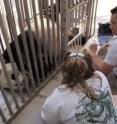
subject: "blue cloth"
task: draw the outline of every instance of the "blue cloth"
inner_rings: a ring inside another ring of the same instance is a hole
[[[100,35],[102,36],[98,36],[100,44],[103,44],[111,40],[112,39],[112,35]]]

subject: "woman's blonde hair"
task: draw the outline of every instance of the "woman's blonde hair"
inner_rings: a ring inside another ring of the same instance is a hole
[[[92,88],[87,85],[86,80],[91,77],[93,76],[94,72],[94,70],[92,60],[90,55],[88,54],[84,54],[84,57],[73,57],[67,56],[67,58],[62,66],[63,77],[62,84],[66,84],[67,86],[68,87],[72,89],[73,88],[77,85],[79,86],[79,90],[80,89],[90,98],[95,100],[96,98],[97,100],[97,96],[92,89]]]

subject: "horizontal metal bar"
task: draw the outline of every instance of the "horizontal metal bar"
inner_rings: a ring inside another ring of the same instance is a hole
[[[78,34],[70,41],[69,41],[68,45],[69,45],[78,37],[85,32],[83,30],[82,32]]]

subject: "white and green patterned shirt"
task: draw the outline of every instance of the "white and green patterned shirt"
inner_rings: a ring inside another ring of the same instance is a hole
[[[46,124],[117,124],[117,117],[115,109],[113,105],[112,95],[110,89],[108,82],[106,78],[101,72],[97,71],[96,71],[93,77],[88,80],[87,79],[87,84],[94,89],[95,93],[99,95],[99,96],[98,100],[94,101],[87,97],[83,92],[79,92],[79,94],[77,94],[69,89],[64,87],[66,86],[64,85],[62,85],[55,89],[51,95],[47,98],[44,104],[41,112],[41,116],[43,120],[44,120]],[[101,81],[100,79],[101,77]]]

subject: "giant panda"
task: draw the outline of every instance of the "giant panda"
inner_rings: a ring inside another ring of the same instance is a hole
[[[51,72],[54,68],[55,67],[54,54],[54,50],[52,50],[52,62],[50,59],[49,51],[50,47],[48,46],[50,46],[50,42],[48,40],[47,42],[47,32],[48,34],[47,29],[46,18],[43,18],[44,24],[45,40],[46,44],[44,42],[42,38],[42,33],[39,33],[40,41],[39,41],[41,45],[42,61],[43,61],[44,73],[45,77],[47,77],[49,72],[50,74]],[[36,36],[35,28],[34,27],[34,23],[31,24],[32,29],[32,33],[34,46],[35,50],[37,63],[39,75],[40,79],[42,79],[41,65],[39,59],[39,54],[37,42],[38,42]],[[36,72],[35,70],[33,58],[30,44],[29,32],[27,28],[26,27],[25,32],[26,41],[27,45],[30,59],[30,61],[32,69],[33,76],[36,81]],[[23,61],[25,70],[28,72],[29,72],[28,66],[26,58],[23,44],[21,32],[17,37],[20,48]],[[14,42],[16,41],[12,40],[10,44],[11,49],[14,60],[20,72],[21,70],[21,69],[18,57],[16,50],[15,44]],[[10,61],[8,54],[8,52],[6,48],[4,52],[3,51],[3,56],[5,60],[5,63],[9,63]],[[47,54],[47,55],[48,65],[45,60],[44,49],[44,45],[46,45]],[[52,22],[53,21],[49,20],[50,24],[50,37],[54,37],[52,35]],[[41,32],[41,24],[39,21],[38,26],[38,27]],[[57,43],[57,41],[56,36],[55,34],[55,39]],[[53,48],[55,48],[54,45]],[[56,26],[54,27],[56,28]],[[56,31],[56,29],[54,30]],[[54,33],[56,34],[56,32]],[[52,43],[52,40],[51,42]]]

